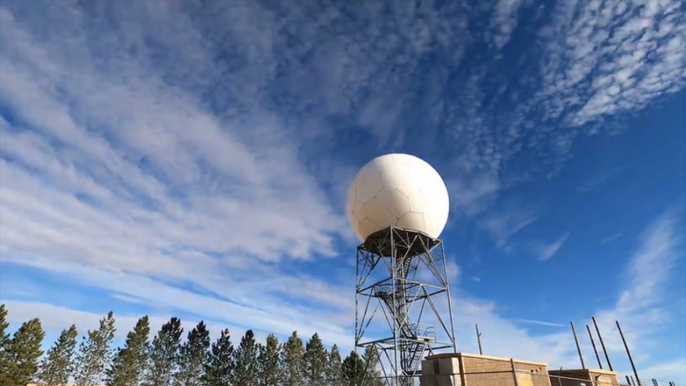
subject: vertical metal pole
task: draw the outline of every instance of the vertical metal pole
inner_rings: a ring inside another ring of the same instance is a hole
[[[358,318],[359,292],[359,287],[358,283],[359,277],[360,253],[358,246],[356,257],[356,287],[355,292],[356,290],[355,299],[355,345],[354,350],[357,354],[357,346],[359,342],[358,335],[359,322]]]
[[[577,336],[574,325],[572,321],[570,321],[570,323],[573,334],[577,349],[578,353],[581,363],[582,369],[586,369],[584,361],[582,354]]]
[[[630,376],[631,381],[633,386],[637,386],[636,381],[633,376]]]
[[[453,352],[457,353],[456,339],[455,332],[453,315],[452,306],[452,301],[451,297],[450,284],[448,278],[447,264],[444,246],[443,242],[441,240],[440,244],[444,267],[445,283],[447,294],[448,305],[450,322],[452,338]],[[429,250],[429,254],[431,253]]]
[[[604,354],[605,357],[608,364],[609,368],[610,371],[614,371],[607,351],[603,341],[602,336],[599,330],[598,325],[594,316],[593,315],[592,319],[603,350]]]
[[[628,355],[632,369],[634,373],[636,381],[638,382],[639,386],[641,386],[641,382],[639,377],[633,360],[628,346],[618,321],[616,321],[616,324],[618,329],[624,345]]]
[[[393,295],[392,293],[393,308],[397,307],[397,300],[396,296],[397,290],[397,253],[395,243],[395,236],[394,228],[390,226],[391,250],[392,284]],[[400,384],[400,381],[398,377],[398,373],[404,376],[402,369],[399,368],[398,357],[398,351],[399,347],[398,342],[398,334],[399,330],[397,309],[393,311],[392,309],[394,322],[394,356],[395,372],[394,377],[396,386]]]
[[[483,353],[481,341],[480,336],[481,338],[481,334],[479,331],[478,324],[475,324],[476,332],[476,334],[478,342],[479,351],[480,355],[483,355]]]
[[[591,332],[590,328],[587,323],[586,326],[593,349],[600,369],[603,369],[601,361]]]
[[[632,386],[632,383],[630,378],[627,374],[625,377],[626,377],[627,383],[628,386]]]
[[[653,378],[652,380],[653,386],[659,386],[659,385],[656,379]]]
[[[561,378],[562,380],[562,376],[560,375],[558,375],[558,380],[559,386],[563,386],[562,383]],[[560,372],[562,371],[563,367],[560,367]]]

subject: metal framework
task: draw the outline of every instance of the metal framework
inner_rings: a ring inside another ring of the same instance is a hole
[[[355,346],[361,348],[373,345],[381,354],[381,365],[383,374],[390,383],[400,386],[412,385],[412,377],[420,375],[420,364],[426,353],[433,354],[435,350],[451,349],[456,352],[455,336],[446,260],[442,241],[418,232],[391,226],[369,236],[357,249],[355,331]],[[373,321],[378,319],[385,320],[388,328],[381,332],[377,329],[371,333],[367,331]],[[422,324],[423,314],[429,314],[436,326]],[[442,317],[440,307],[447,302],[448,321]]]

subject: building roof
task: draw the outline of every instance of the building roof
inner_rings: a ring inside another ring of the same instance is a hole
[[[462,357],[484,359],[488,360],[505,361],[509,362],[512,360],[516,363],[527,364],[539,366],[548,366],[547,363],[524,360],[519,359],[498,357],[466,353],[442,353],[444,354],[438,354],[425,357],[428,359],[456,358]]]
[[[564,369],[560,370],[549,370],[549,374],[576,373],[588,374],[593,373],[591,374],[612,375],[617,375],[617,372],[612,371],[603,369]]]

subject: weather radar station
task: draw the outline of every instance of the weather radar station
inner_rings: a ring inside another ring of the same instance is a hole
[[[410,385],[419,373],[424,355],[434,355],[437,350],[456,352],[455,337],[446,258],[442,242],[439,237],[447,222],[449,211],[449,197],[446,185],[436,170],[422,159],[406,154],[387,154],[376,158],[364,165],[350,185],[347,198],[347,214],[353,229],[362,243],[357,248],[356,279],[355,347],[365,349],[372,345],[379,352],[382,371],[398,385]]]

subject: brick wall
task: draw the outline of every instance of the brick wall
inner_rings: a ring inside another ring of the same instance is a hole
[[[551,386],[580,386],[582,383],[586,386],[618,386],[619,384],[616,373],[608,371],[590,369],[590,370],[577,369],[575,370],[555,370],[550,372]],[[562,379],[558,380],[557,376],[574,379]]]
[[[511,363],[507,361],[483,358],[463,357],[462,359],[464,364],[465,382],[467,386],[491,386],[495,385],[510,386],[515,386],[514,374],[512,368]]]
[[[551,386],[547,365],[542,363],[512,360],[508,358],[503,358],[461,353],[455,354],[441,354],[428,357],[422,364],[423,371],[421,386],[430,386],[452,385],[475,386]],[[454,377],[443,379],[448,374],[461,374]],[[441,377],[435,377],[440,373]],[[465,382],[460,382],[461,378]]]
[[[550,380],[547,368],[547,366],[537,365],[538,364],[524,363],[515,361],[515,366],[519,379],[519,386],[551,386]]]

